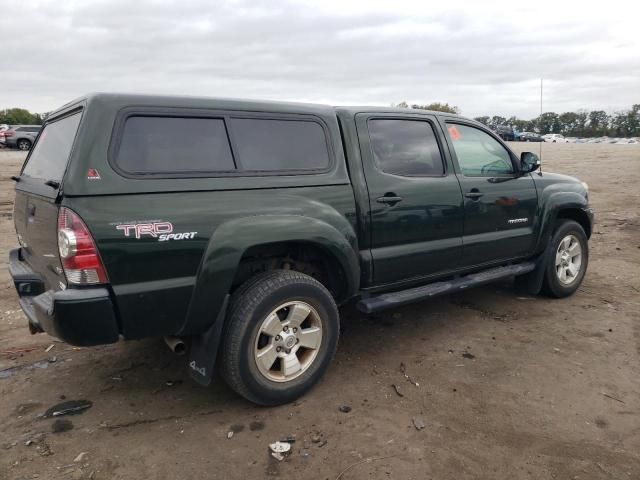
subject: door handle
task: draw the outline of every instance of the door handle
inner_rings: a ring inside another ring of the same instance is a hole
[[[377,198],[376,200],[379,204],[380,203],[386,204],[392,206],[399,202],[403,200],[403,198],[393,193],[388,193],[383,196]]]
[[[464,195],[466,198],[470,198],[471,199],[476,200],[482,197],[484,194],[479,191],[476,189],[472,189],[472,190]]]
[[[28,204],[27,211],[28,209],[28,215],[32,217],[33,216],[35,215],[36,208],[34,204]]]

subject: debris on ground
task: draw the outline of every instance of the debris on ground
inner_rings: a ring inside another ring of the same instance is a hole
[[[288,455],[291,451],[291,443],[277,441],[269,445],[269,448],[271,452],[271,456],[273,456],[276,460],[281,461],[283,460],[285,455]]]
[[[476,356],[470,353],[465,351],[462,355],[463,358],[470,359],[474,359],[475,357]]]
[[[228,433],[227,431],[227,439],[231,439],[233,437],[234,433],[233,431],[229,431]]]
[[[166,386],[170,387],[182,384],[184,382],[180,379],[176,379],[178,380],[168,380],[165,382]]]
[[[322,440],[322,434],[316,433],[311,436],[311,439],[312,443],[320,443]]]
[[[395,391],[396,394],[400,397],[404,397],[404,393],[403,395],[400,390],[398,385],[394,384],[391,385]]]
[[[606,397],[614,400],[623,404],[625,404],[625,402],[618,398],[614,397],[614,396],[603,392],[602,394]]]
[[[351,412],[352,408],[351,406],[344,404],[339,407],[339,411],[343,413],[347,413]]]
[[[88,453],[86,452],[82,452],[76,456],[74,460],[74,463],[81,463]]]
[[[419,387],[419,383],[411,378],[406,372],[406,367],[404,363],[402,361],[400,364],[400,370],[406,380],[413,384],[414,386]]]
[[[69,400],[55,405],[47,410],[42,416],[42,418],[48,418],[61,416],[68,415],[74,415],[82,413],[86,410],[92,407],[92,402],[87,400]]]
[[[60,433],[72,430],[73,428],[73,424],[70,420],[64,419],[56,419],[51,425],[51,429],[52,433]]]
[[[294,435],[288,435],[285,439],[281,440],[281,442],[285,442],[290,444],[296,442],[296,436]]]
[[[421,416],[417,416],[413,418],[413,424],[417,431],[418,430],[419,431],[425,428],[427,426],[426,425],[424,421]]]
[[[50,345],[45,349],[45,353],[47,353],[53,349],[55,345],[56,344],[52,344]]]

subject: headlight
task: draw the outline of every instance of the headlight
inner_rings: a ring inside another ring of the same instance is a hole
[[[587,183],[585,182],[581,182],[582,186],[584,187],[588,194],[589,188],[589,187]]]

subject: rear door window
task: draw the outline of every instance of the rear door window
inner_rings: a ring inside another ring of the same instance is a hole
[[[119,149],[116,158],[117,165],[125,172],[138,174],[167,173],[223,172],[236,170],[224,121],[220,118],[197,118],[142,116],[131,116],[126,120]]]
[[[330,160],[324,128],[319,123],[312,121],[248,118],[231,118],[231,128],[240,166],[243,170],[250,171],[323,170],[329,168]]]
[[[79,112],[46,124],[27,161],[22,173],[24,175],[40,179],[60,181],[63,177],[79,124],[81,117],[81,113]]]
[[[368,126],[373,154],[378,168],[386,173],[402,176],[440,176],[444,174],[444,165],[432,125],[428,121],[389,119],[373,119],[368,122]]]

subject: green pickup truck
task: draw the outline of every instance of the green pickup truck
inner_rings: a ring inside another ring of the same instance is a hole
[[[190,376],[203,385],[209,384],[216,365],[231,388],[254,403],[273,405],[294,400],[314,385],[325,372],[336,350],[339,333],[339,305],[352,301],[367,314],[510,277],[522,291],[565,297],[576,291],[585,276],[593,218],[586,184],[567,176],[540,172],[537,155],[526,152],[518,158],[494,133],[478,123],[459,116],[437,112],[379,107],[337,107],[295,103],[93,93],[51,112],[16,180],[14,219],[20,247],[11,251],[9,268],[32,334],[44,331],[73,345],[88,346],[162,335],[176,351],[187,351]]]

